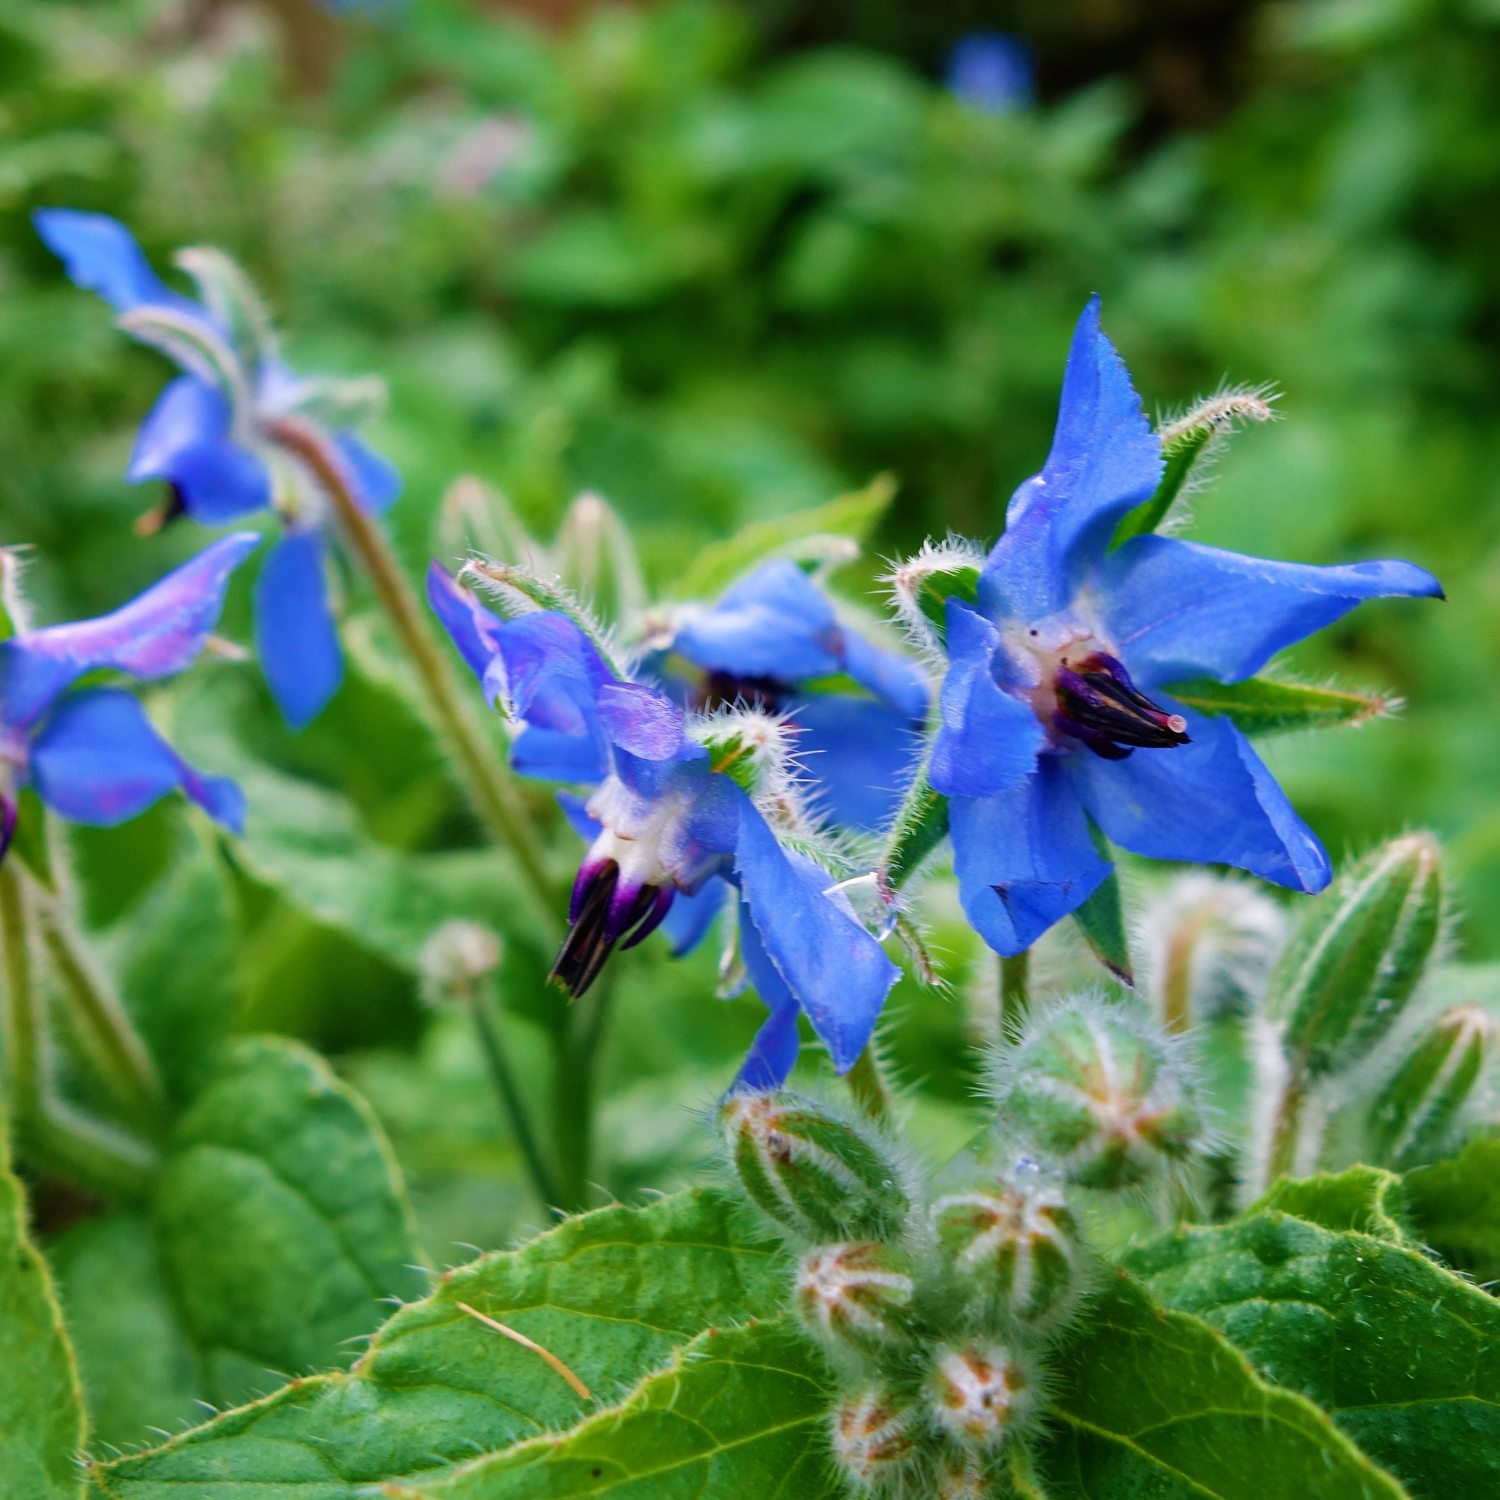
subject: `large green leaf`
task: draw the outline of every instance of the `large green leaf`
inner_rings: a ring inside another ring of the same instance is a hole
[[[76,1370],[47,1266],[28,1238],[24,1193],[10,1169],[4,1117],[0,1115],[0,1491],[7,1500],[70,1500],[81,1493],[82,1481],[76,1459],[85,1437],[84,1409]]]
[[[1337,1174],[1324,1173],[1301,1179],[1281,1178],[1248,1212],[1271,1210],[1292,1215],[1335,1232],[1352,1231],[1400,1243],[1407,1239],[1400,1221],[1402,1186],[1400,1177],[1386,1170],[1360,1164]]]
[[[1091,1303],[1082,1332],[1058,1356],[1051,1425],[1038,1454],[1048,1500],[1365,1500],[1401,1500],[1402,1487],[1378,1470],[1306,1397],[1262,1381],[1234,1348],[1200,1318],[1160,1309],[1140,1286],[1120,1275]]]
[[[1416,1233],[1451,1263],[1485,1284],[1500,1279],[1500,1137],[1482,1137],[1468,1143],[1456,1157],[1408,1173],[1403,1181],[1405,1200]]]
[[[1271,1379],[1309,1395],[1371,1457],[1399,1476],[1418,1500],[1500,1493],[1500,1304],[1411,1249],[1365,1234],[1336,1231],[1269,1210],[1224,1227],[1187,1229],[1131,1252],[1127,1262],[1162,1301],[1211,1321]]]
[[[617,1408],[603,1410],[565,1434],[541,1437],[462,1467],[450,1476],[415,1487],[391,1486],[392,1495],[450,1500],[571,1500],[575,1497],[612,1497],[616,1500],[758,1500],[836,1500],[848,1493],[828,1461],[825,1435],[831,1380],[825,1362],[801,1334],[780,1319],[744,1328],[706,1332],[676,1354],[666,1369],[647,1379]]]
[[[363,1485],[393,1477],[420,1475],[575,1423],[592,1409],[543,1358],[482,1324],[459,1307],[460,1302],[509,1326],[562,1359],[599,1400],[609,1401],[670,1358],[674,1348],[705,1327],[773,1315],[784,1299],[784,1274],[776,1246],[740,1223],[736,1207],[716,1194],[689,1191],[638,1210],[614,1206],[565,1222],[516,1251],[493,1254],[446,1275],[430,1297],[402,1309],[386,1323],[352,1371],[300,1382],[148,1452],[97,1467],[94,1478],[103,1491],[122,1500],[254,1495],[258,1500],[346,1500]]]
[[[202,1354],[206,1392],[216,1402],[242,1400],[279,1382],[268,1370],[293,1374],[329,1368],[347,1357],[349,1339],[375,1331],[385,1298],[418,1296],[425,1288],[410,1215],[393,1159],[369,1107],[314,1054],[293,1042],[246,1037],[230,1046],[219,1069],[176,1128],[155,1202],[156,1227],[167,1276],[176,1294],[189,1338]]]

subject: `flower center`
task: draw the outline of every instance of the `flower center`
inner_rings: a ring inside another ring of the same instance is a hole
[[[1026,628],[1019,641],[1035,666],[1035,680],[1022,688],[1044,726],[1054,735],[1081,743],[1093,753],[1107,759],[1125,759],[1137,748],[1166,749],[1189,743],[1184,715],[1165,711],[1136,689],[1124,664],[1108,650],[1091,629],[1075,620],[1046,621]]]

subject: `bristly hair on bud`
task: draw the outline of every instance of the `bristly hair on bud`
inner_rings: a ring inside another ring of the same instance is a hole
[[[809,807],[805,770],[797,754],[798,734],[791,716],[737,703],[706,713],[689,714],[685,726],[686,735],[709,751],[712,771],[727,775],[747,792],[771,827],[813,836],[817,823]]]
[[[1164,501],[1153,529],[1167,534],[1180,529],[1190,520],[1192,497],[1202,489],[1212,465],[1234,431],[1246,422],[1262,423],[1276,419],[1275,402],[1279,394],[1272,385],[1253,387],[1227,387],[1196,403],[1186,411],[1159,424],[1158,435],[1168,470],[1158,497]]]
[[[22,579],[29,562],[29,548],[25,545],[0,546],[0,611],[0,639],[8,639],[11,635],[24,633],[32,628],[32,614],[22,586]]]
[[[915,1290],[915,1268],[909,1255],[898,1247],[873,1242],[845,1242],[815,1247],[803,1256],[793,1278],[793,1309],[802,1325],[835,1354],[877,1352],[906,1342],[910,1331],[909,1311]]]
[[[880,580],[888,585],[891,604],[910,642],[929,667],[940,673],[947,668],[945,610],[946,597],[956,596],[971,604],[977,600],[977,581],[985,561],[985,553],[975,543],[951,534],[941,542],[926,541],[916,554],[901,562],[890,560],[891,571]]]
[[[1285,943],[1288,924],[1282,908],[1245,879],[1194,873],[1175,878],[1144,910],[1137,924],[1135,951],[1141,956],[1142,988],[1153,1000],[1157,1016],[1170,1032],[1181,1034],[1195,1024],[1228,1012],[1251,1009],[1263,998],[1269,975]]]
[[[838,1401],[831,1414],[831,1450],[837,1466],[858,1492],[889,1494],[900,1491],[920,1460],[918,1408],[882,1387],[869,1387]]]
[[[924,1388],[926,1408],[935,1428],[964,1449],[977,1454],[992,1453],[1027,1430],[1040,1404],[1039,1371],[1019,1348],[981,1338],[960,1346],[940,1348]]]

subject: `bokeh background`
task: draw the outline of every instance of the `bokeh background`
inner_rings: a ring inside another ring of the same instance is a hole
[[[321,9],[308,0],[0,0],[0,537],[34,547],[28,587],[44,622],[113,607],[203,542],[187,524],[141,540],[131,522],[161,496],[122,480],[132,434],[163,380],[163,363],[116,333],[105,308],[70,287],[27,223],[39,204],[102,209],[129,221],[159,265],[182,243],[214,242],[241,259],[268,294],[298,367],[385,376],[393,400],[374,438],[407,475],[392,527],[414,573],[438,546],[437,508],[456,474],[483,475],[543,537],[580,490],[598,490],[636,527],[648,577],[670,581],[706,540],[831,498],[889,470],[901,487],[866,560],[840,575],[846,591],[867,592],[888,557],[949,530],[992,539],[1009,493],[1044,457],[1070,325],[1093,290],[1149,405],[1166,414],[1227,381],[1275,387],[1281,420],[1238,436],[1196,502],[1196,539],[1306,563],[1405,555],[1443,577],[1448,604],[1386,603],[1364,609],[1294,658],[1295,670],[1400,694],[1405,713],[1357,731],[1274,741],[1271,762],[1336,855],[1416,825],[1449,841],[1467,956],[1500,958],[1500,12],[1498,0],[675,0],[638,6],[422,0]],[[417,979],[358,933],[240,870],[238,1025],[303,1035],[334,1054],[384,1116],[411,1175],[435,1255],[462,1238],[495,1244],[531,1213],[469,1033],[419,1004]],[[351,808],[362,838],[394,851],[460,851],[479,839],[400,690],[359,654],[332,710],[300,738],[284,733],[245,672],[239,733],[263,760]],[[689,1110],[756,1024],[753,1001],[711,1005],[711,955],[695,967],[644,961],[630,972],[610,1042],[601,1180],[616,1193],[664,1180]],[[125,830],[78,835],[90,921],[103,928],[126,917],[170,856],[179,809],[169,804]],[[899,1055],[920,1098],[957,1112],[968,1090],[960,1000],[902,992]],[[1009,73],[980,91],[954,72],[954,47],[979,31],[1013,38]],[[248,639],[246,598],[234,596],[225,632]]]

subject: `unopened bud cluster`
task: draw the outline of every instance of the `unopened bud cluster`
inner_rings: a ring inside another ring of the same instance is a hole
[[[1002,1494],[1011,1454],[1035,1430],[1043,1388],[1042,1343],[1075,1309],[1086,1274],[1085,1257],[1061,1177],[1026,1162],[1007,1172],[984,1172],[924,1202],[895,1142],[865,1122],[816,1101],[783,1093],[732,1096],[720,1110],[727,1156],[742,1189],[796,1251],[790,1304],[802,1327],[828,1351],[843,1386],[830,1417],[830,1448],[853,1493],[883,1497],[940,1496],[961,1500]]]

